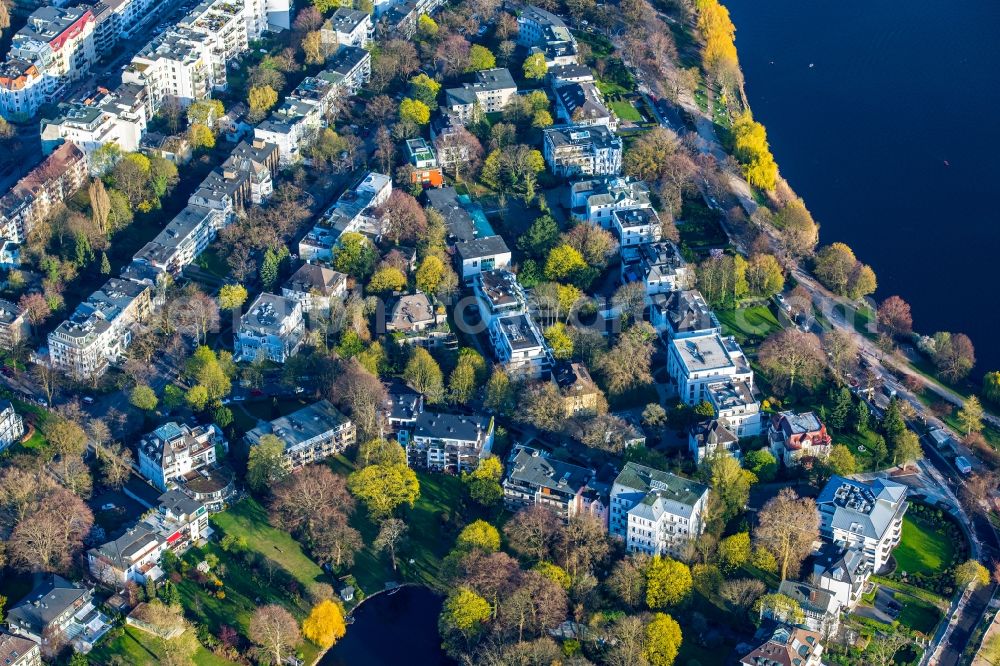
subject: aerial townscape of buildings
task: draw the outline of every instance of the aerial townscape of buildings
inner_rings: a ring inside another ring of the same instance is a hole
[[[21,164],[0,167],[0,654],[3,664],[314,664],[345,635],[358,602],[383,603],[405,583],[432,588],[439,638],[402,652],[415,663],[706,665],[793,666],[953,663],[972,637],[987,646],[991,513],[1000,507],[992,464],[972,436],[989,427],[967,407],[930,421],[931,398],[901,382],[863,346],[874,342],[800,302],[810,283],[796,253],[773,239],[801,221],[776,208],[773,234],[738,207],[776,205],[765,187],[735,198],[726,185],[753,166],[716,159],[697,126],[714,112],[746,121],[719,65],[681,69],[673,32],[710,30],[711,0],[685,14],[641,0],[591,6],[424,0],[291,3],[287,0],[94,1],[13,3],[8,49],[0,68],[0,124]],[[392,644],[422,618],[403,617],[380,630]],[[884,349],[906,339],[898,328],[877,341]]]

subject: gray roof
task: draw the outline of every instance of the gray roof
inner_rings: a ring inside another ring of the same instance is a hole
[[[670,343],[688,372],[702,372],[710,370],[728,368],[736,365],[733,358],[733,353],[739,351],[738,345],[735,349],[731,346],[736,344],[716,333],[712,334],[672,340]]]
[[[24,598],[8,611],[7,616],[8,624],[25,628],[35,633],[39,633],[68,608],[90,592],[90,591],[56,574],[49,574]]]
[[[555,65],[548,68],[547,72],[548,76],[555,80],[563,80],[578,79],[588,77],[593,80],[593,73],[591,69],[585,65],[574,63],[571,64]]]
[[[424,293],[418,292],[417,293],[404,295],[397,299],[392,308],[390,317],[387,325],[390,330],[407,331],[411,330],[415,327],[423,325],[425,326],[434,322],[435,318],[434,308],[429,299]]]
[[[813,586],[807,583],[785,580],[779,586],[779,593],[789,597],[797,602],[803,611],[821,614],[835,614],[839,612],[839,604],[830,592]]]
[[[413,430],[414,436],[424,437],[436,439],[445,439],[472,442],[479,442],[483,436],[492,427],[492,418],[483,416],[469,416],[427,412],[423,412],[417,416]]]
[[[307,263],[300,267],[285,283],[283,287],[293,292],[308,293],[318,292],[324,296],[329,296],[346,282],[347,275],[319,265]]]
[[[338,50],[328,62],[327,69],[343,76],[349,75],[361,62],[370,57],[369,52],[362,48],[353,46],[341,45]]]
[[[681,290],[663,294],[657,294],[653,296],[653,303],[666,317],[675,333],[688,333],[722,328],[713,310],[708,306],[701,293],[696,290]]]
[[[569,145],[580,146],[591,146],[595,149],[608,148],[622,148],[622,142],[620,137],[603,125],[567,125],[543,130],[543,136],[556,148]]]
[[[823,576],[836,581],[854,585],[866,579],[865,572],[870,573],[870,569],[861,549],[857,547],[851,547],[845,548],[836,544],[826,543],[813,559],[813,568],[814,574]]]
[[[757,403],[752,385],[743,380],[736,381],[726,380],[711,383],[705,387],[710,401],[718,410],[731,409]]]
[[[457,243],[455,249],[457,254],[462,261],[492,256],[511,252],[501,236],[495,235],[493,236],[487,236]]]
[[[324,29],[329,29],[344,33],[351,33],[363,22],[369,17],[369,13],[344,7],[339,7],[324,25]]]
[[[454,187],[441,187],[426,190],[426,195],[430,206],[442,214],[445,220],[449,236],[460,242],[472,240],[476,238],[474,221],[469,213],[457,198],[457,193]]]
[[[709,486],[675,475],[629,461],[615,480],[615,484],[631,490],[643,497],[629,513],[636,513],[655,521],[661,513],[667,512],[678,515],[690,516],[696,503],[709,492]]]
[[[596,471],[553,459],[536,449],[518,445],[512,453],[508,465],[507,480],[536,488],[547,488],[558,494],[576,494],[584,490],[596,477]]]
[[[13,303],[5,299],[0,299],[0,325],[8,326],[14,323],[23,316],[24,313],[20,306]]]
[[[161,541],[161,536],[151,526],[144,522],[139,522],[127,529],[117,538],[107,542],[91,550],[90,552],[105,557],[115,568],[124,569],[131,565],[137,555],[145,551],[152,545]]]
[[[253,302],[249,309],[240,319],[240,331],[254,331],[263,335],[278,334],[281,328],[281,322],[293,312],[298,305],[297,301],[263,291]]]
[[[868,483],[833,475],[816,500],[822,518],[824,531],[841,530],[873,539],[881,539],[893,522],[905,509],[906,486],[887,479],[876,479]]]
[[[332,431],[351,422],[348,418],[341,413],[328,401],[324,399],[290,414],[259,425],[247,433],[246,438],[253,444],[259,443],[261,437],[267,434],[272,434],[278,437],[284,442],[286,451],[290,451],[305,442],[315,437]]]
[[[724,419],[712,419],[694,425],[691,429],[691,434],[701,446],[710,445],[718,446],[724,449],[730,449],[728,445],[732,445],[738,442],[738,438],[729,429],[728,425]]]

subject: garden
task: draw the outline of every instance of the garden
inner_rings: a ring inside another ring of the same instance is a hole
[[[893,550],[894,570],[886,577],[892,581],[902,583],[945,597],[951,596],[954,591],[953,573],[956,566],[968,558],[969,551],[968,542],[961,528],[952,516],[938,507],[912,501],[903,522],[901,543]]]

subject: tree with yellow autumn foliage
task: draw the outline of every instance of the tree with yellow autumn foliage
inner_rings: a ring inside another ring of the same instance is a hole
[[[322,601],[315,606],[302,624],[302,632],[305,637],[320,647],[326,649],[331,647],[346,634],[346,625],[343,611],[340,605],[329,599]]]

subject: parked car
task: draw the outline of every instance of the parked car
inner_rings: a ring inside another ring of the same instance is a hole
[[[957,456],[955,459],[955,465],[959,472],[964,475],[968,475],[972,472],[972,468],[971,464],[968,459],[963,456]]]

